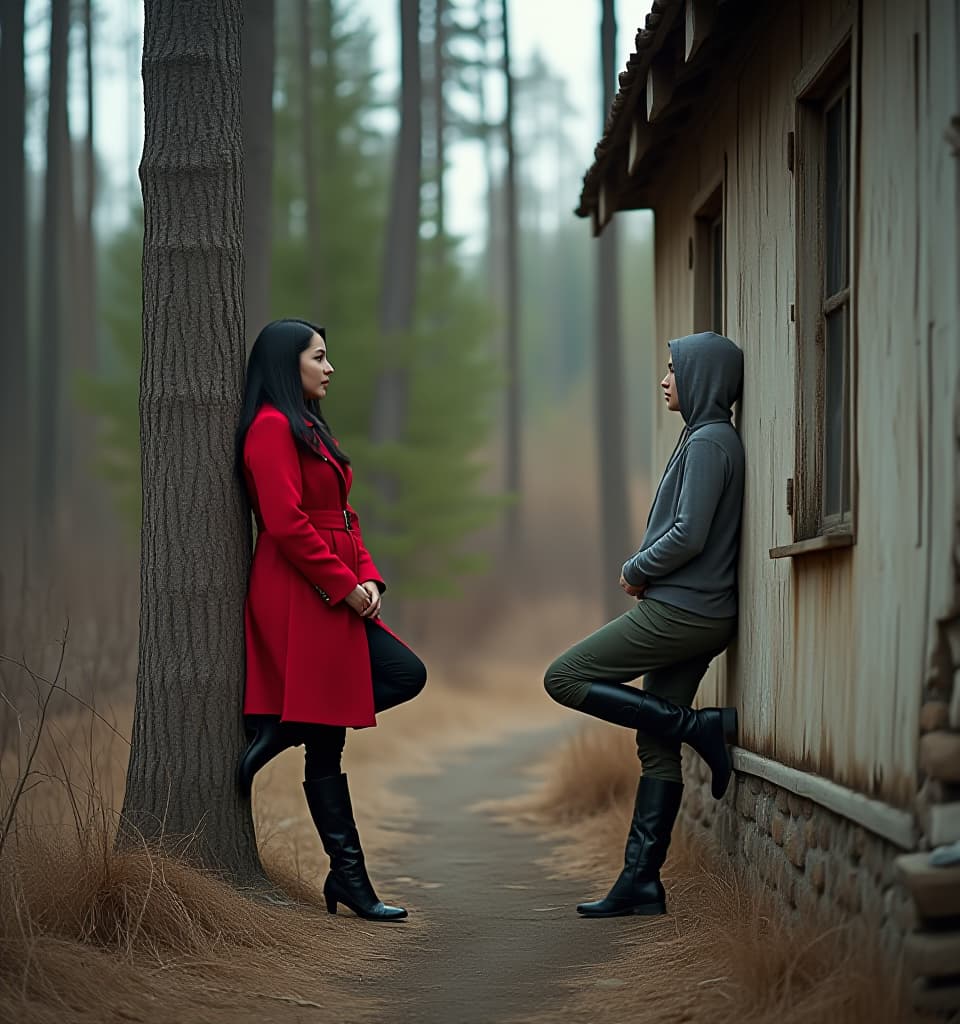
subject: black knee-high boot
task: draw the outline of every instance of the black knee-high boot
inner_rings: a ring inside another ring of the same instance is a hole
[[[254,775],[271,760],[289,747],[298,745],[303,741],[291,733],[276,716],[259,716],[252,727],[253,737],[241,755],[237,772],[237,782],[242,796],[246,799],[250,799]]]
[[[630,915],[660,915],[666,912],[664,888],[658,875],[666,857],[672,831],[680,806],[683,789],[682,783],[642,776],[638,785],[633,817],[625,849],[624,867],[607,896],[602,900],[579,904],[576,909],[583,917],[608,917]]]
[[[303,784],[308,806],[325,850],[330,859],[331,869],[324,883],[324,894],[328,911],[332,914],[336,913],[338,904],[342,903],[363,919],[378,921],[395,921],[408,917],[405,908],[387,906],[378,899],[368,876],[350,799],[346,774],[334,776],[306,780]]]
[[[695,709],[675,704],[648,692],[617,684],[592,683],[586,698],[576,709],[600,719],[657,736],[687,743],[705,760],[712,772],[712,794],[718,800],[726,791],[732,772],[732,762],[727,744],[736,742],[738,726],[737,711],[733,708]]]

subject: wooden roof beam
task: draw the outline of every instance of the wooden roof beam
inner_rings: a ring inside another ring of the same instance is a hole
[[[653,136],[652,130],[647,122],[641,118],[635,118],[631,124],[627,165],[627,172],[628,176],[634,175],[640,163],[651,147]]]
[[[653,123],[661,116],[669,104],[674,88],[674,78],[673,63],[669,56],[664,54],[656,57],[648,70],[646,82],[646,107],[647,121]]]
[[[700,49],[709,34],[713,31],[716,21],[717,5],[716,0],[685,0],[685,37],[684,58],[686,63],[690,62]]]

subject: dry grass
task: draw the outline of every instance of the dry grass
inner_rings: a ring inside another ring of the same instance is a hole
[[[0,862],[0,1022],[188,1021],[234,1024],[237,1019],[361,1021],[377,1015],[374,996],[397,968],[392,930],[316,911],[317,890],[327,864],[302,798],[302,752],[289,750],[256,779],[254,810],[263,861],[276,885],[304,906],[291,908],[255,901],[218,880],[147,849],[115,851],[116,810],[122,802],[136,665],[137,593],[135,565],[104,571],[101,559],[78,559],[44,593],[9,593],[0,614],[0,653],[19,659],[26,652],[34,671],[53,677],[64,621],[71,620],[61,690],[52,699],[35,767]],[[432,678],[419,701],[385,715],[379,728],[350,734],[345,763],[372,876],[384,898],[409,897],[408,883],[398,880],[412,807],[391,785],[398,776],[438,770],[440,754],[565,716],[543,693],[540,675],[550,658],[599,624],[596,512],[589,473],[594,460],[585,432],[570,431],[569,410],[532,442],[526,518],[531,534],[522,556],[471,582],[463,601],[424,604],[417,617]],[[0,709],[0,819],[37,718],[17,714]],[[36,684],[21,667],[1,662],[0,691],[23,712]],[[423,941],[416,915],[403,927],[406,945]],[[477,545],[495,550],[498,541],[492,532]]]
[[[796,922],[771,902],[747,871],[735,871],[692,837],[677,830],[663,875],[670,912],[665,918],[589,922],[586,926],[622,928],[621,953],[603,974],[611,983],[588,993],[570,991],[574,1004],[598,1024],[629,1021],[633,1024],[709,1021],[713,1024],[809,1024],[812,1020],[839,1024],[873,1024],[914,1021],[901,998],[898,977],[853,927],[835,927],[825,922]],[[547,867],[563,877],[591,878],[597,886],[589,898],[600,896],[619,871],[639,770],[631,735],[607,726],[591,724],[535,769],[539,782],[533,793],[499,805],[498,815],[546,830],[559,844]]]
[[[119,1019],[161,1021],[226,1021],[250,1011],[252,1001],[267,1001],[269,1019],[294,1020],[306,1005],[330,1010],[320,1017],[339,1018],[338,996],[359,973],[382,973],[385,944],[370,925],[329,918],[317,908],[318,898],[283,858],[267,857],[266,865],[276,884],[302,903],[298,908],[276,906],[233,889],[218,878],[144,846],[119,850],[114,846],[117,801],[105,798],[105,792],[121,796],[126,749],[119,736],[129,730],[129,713],[112,725],[79,708],[48,720],[32,764],[20,763],[32,771],[32,782],[20,800],[0,858],[0,1021],[32,1022]],[[374,1015],[374,1002],[360,993],[351,1005],[351,1017],[361,1021]],[[7,775],[16,759],[7,753]]]
[[[387,983],[395,967],[396,941],[387,930],[346,916],[330,917],[317,909],[326,860],[301,795],[302,751],[289,750],[256,778],[254,809],[263,861],[276,885],[304,907],[280,907],[253,900],[189,866],[145,849],[114,850],[115,808],[121,806],[132,709],[129,697],[100,718],[58,691],[62,707],[47,720],[35,764],[37,776],[18,809],[16,827],[0,859],[0,1021],[182,1020],[220,1022],[256,1014],[271,1020],[333,1018],[360,1021],[376,1015],[376,1002],[365,995],[360,977]],[[410,897],[408,883],[397,881],[412,805],[391,787],[396,777],[438,770],[442,755],[564,713],[545,697],[540,680],[540,654],[530,655],[531,630],[513,616],[496,633],[496,645],[482,658],[459,657],[455,674],[424,651],[432,677],[421,699],[384,715],[378,728],[350,733],[345,761],[372,876],[384,898]],[[573,601],[559,601],[549,617],[553,629],[574,636],[585,609]],[[15,750],[8,750],[0,765],[4,778],[14,778],[19,768]],[[404,926],[406,947],[422,940],[416,915]],[[24,743],[36,722],[22,721]],[[543,632],[537,642],[550,645],[555,639]]]

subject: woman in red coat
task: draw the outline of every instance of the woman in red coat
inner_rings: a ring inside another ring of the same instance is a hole
[[[328,910],[334,914],[340,902],[367,919],[393,921],[407,916],[403,908],[385,906],[375,894],[366,871],[341,758],[347,727],[375,726],[375,713],[414,698],[427,681],[425,665],[379,619],[384,582],[363,542],[357,517],[348,500],[353,475],[350,461],[332,435],[319,407],[335,371],[327,356],[325,330],[301,320],[274,321],[260,332],[249,358],[241,418],[237,434],[237,464],[249,494],[258,530],[245,607],[246,664],[245,721],[252,739],[241,759],[238,775],[242,792],[249,797],[254,773],[286,747],[305,746],[305,790],[308,806],[332,866],[323,887]]]

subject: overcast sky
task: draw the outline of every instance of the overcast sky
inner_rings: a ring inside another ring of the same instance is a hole
[[[577,180],[591,163],[593,148],[602,126],[599,92],[599,34],[600,2],[593,0],[516,0],[510,6],[511,43],[515,67],[522,72],[538,49],[552,70],[567,77],[570,100],[578,112],[568,126],[572,147],[568,160],[572,176],[569,197],[562,200],[571,209],[578,198]],[[137,189],[136,168],[142,142],[142,100],[139,90],[132,94],[127,84],[135,74],[139,85],[139,50],[124,45],[128,39],[140,40],[142,32],[142,4],[132,0],[95,0],[98,13],[96,64],[97,112],[96,145],[111,179],[102,212],[105,224],[121,219]],[[452,149],[448,181],[450,228],[456,233],[477,239],[482,222],[481,190],[484,184],[478,149],[463,144]],[[397,85],[398,71],[397,0],[356,0],[355,11],[367,13],[376,32],[375,61],[381,71],[380,90],[390,95]],[[49,0],[27,0],[27,73],[32,96],[44,97],[49,31]],[[649,0],[617,0],[618,38],[618,70],[623,68],[634,45],[634,37],[650,6]],[[35,102],[32,107],[28,151],[35,165],[42,165],[45,102]],[[84,116],[82,62],[76,59],[71,70],[72,86],[71,115],[77,132]],[[83,39],[77,36],[77,52]]]

